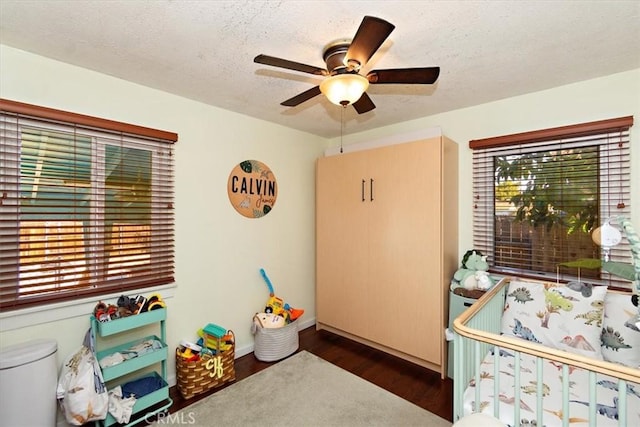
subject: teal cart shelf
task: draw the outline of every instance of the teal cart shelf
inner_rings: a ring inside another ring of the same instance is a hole
[[[167,409],[171,406],[172,401],[169,397],[169,387],[165,380],[161,379],[164,384],[162,388],[156,390],[136,400],[136,402],[133,407],[131,418],[127,426],[131,426],[139,423],[143,423],[147,424],[151,420],[152,416]],[[105,421],[105,425],[109,426],[117,423],[117,420],[109,413]],[[163,406],[156,408],[152,411],[146,410],[160,402],[166,402]],[[158,373],[153,373],[150,375],[159,377]]]
[[[140,327],[166,320],[166,307],[135,315],[105,322],[98,322],[92,315],[92,320],[97,326],[97,333],[102,337],[104,337],[123,332]]]
[[[173,403],[169,396],[169,387],[167,383],[167,368],[168,350],[166,344],[166,326],[167,308],[163,308],[127,317],[100,323],[95,317],[91,315],[91,327],[96,339],[96,356],[99,361],[116,353],[124,354],[133,347],[146,341],[153,340],[159,341],[161,346],[151,351],[143,352],[120,363],[102,368],[103,377],[109,391],[123,382],[122,377],[155,365],[159,366],[159,370],[139,376],[139,379],[150,375],[160,378],[164,386],[148,394],[137,399],[133,409],[133,413],[127,426],[132,426],[139,423],[146,423],[154,415],[167,410]],[[125,332],[152,324],[158,324],[159,335],[151,335],[103,349],[99,349],[101,338]],[[96,425],[111,426],[119,422],[109,413],[105,420],[97,422]]]
[[[162,348],[137,356],[131,358],[113,366],[102,367],[102,371],[105,383],[129,373],[163,361],[167,359],[168,355],[166,344],[157,336],[149,336],[142,339],[137,340],[101,351],[97,352],[97,357],[98,361],[102,361],[105,357],[113,355],[115,353],[125,353],[134,346],[150,340],[155,340],[160,341]]]

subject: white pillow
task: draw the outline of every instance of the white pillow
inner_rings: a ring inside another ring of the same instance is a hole
[[[604,360],[618,363],[635,368],[640,368],[640,329],[630,321],[638,312],[638,308],[633,305],[631,301],[631,295],[619,293],[609,292],[605,299],[605,316],[603,322],[603,327],[601,337],[602,353]]]
[[[502,333],[545,345],[552,348],[597,359],[602,359],[600,340],[602,326],[606,286],[594,286],[590,292],[580,292],[561,284],[519,281],[510,281],[502,321]]]

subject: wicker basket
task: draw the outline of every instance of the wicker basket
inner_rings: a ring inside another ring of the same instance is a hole
[[[217,350],[216,355],[202,355],[198,361],[188,361],[179,355],[179,349],[176,349],[176,359],[177,387],[180,393],[185,399],[189,399],[197,395],[224,384],[235,380],[235,369],[234,365],[235,345],[235,337],[232,331],[228,331],[232,336],[232,343],[231,348],[221,352]],[[220,339],[217,342],[217,349],[220,349]]]
[[[268,362],[280,360],[294,353],[299,346],[298,321],[294,321],[283,327],[277,328],[264,328],[254,319],[252,330],[254,337],[254,355],[258,360]]]

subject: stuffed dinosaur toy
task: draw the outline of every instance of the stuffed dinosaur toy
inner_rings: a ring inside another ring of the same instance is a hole
[[[466,289],[471,290],[477,289],[486,290],[492,287],[494,283],[488,273],[489,265],[486,260],[487,257],[483,255],[480,251],[472,249],[466,252],[462,260],[462,267],[456,271],[454,275],[454,280],[460,284],[460,286]]]

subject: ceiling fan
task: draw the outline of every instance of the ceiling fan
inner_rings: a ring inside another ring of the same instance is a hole
[[[360,115],[374,109],[375,105],[366,92],[370,84],[433,84],[438,79],[440,67],[430,67],[372,70],[364,76],[359,73],[373,55],[387,38],[394,29],[394,25],[382,19],[365,15],[352,41],[342,40],[331,43],[323,49],[323,59],[326,65],[326,69],[266,55],[260,54],[254,58],[253,62],[326,77],[320,84],[293,97],[280,104],[284,106],[296,106],[323,93],[332,103],[344,106],[352,105]]]

